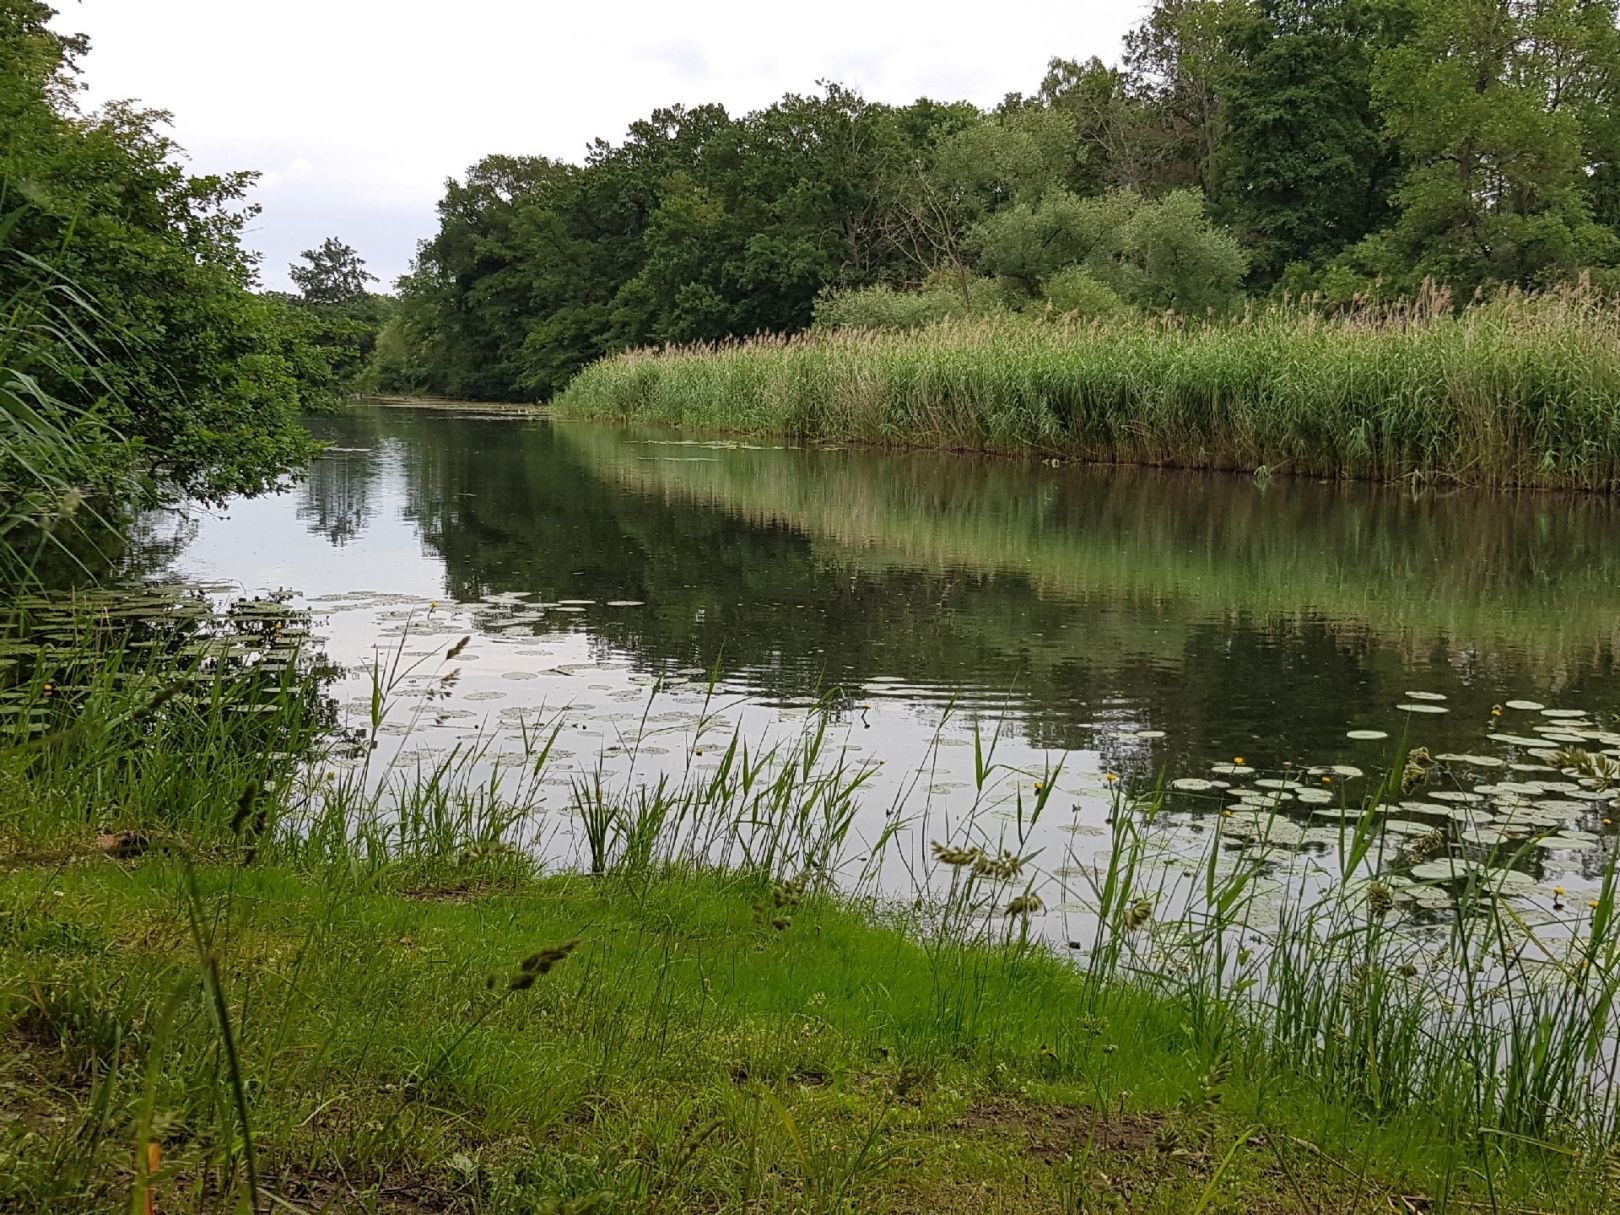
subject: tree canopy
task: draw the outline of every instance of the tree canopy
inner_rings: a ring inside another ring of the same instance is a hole
[[[109,442],[87,473],[121,479],[133,471],[150,485],[206,499],[265,490],[312,448],[296,414],[330,385],[330,363],[279,300],[256,291],[255,265],[239,238],[255,208],[244,202],[253,174],[195,175],[186,170],[180,151],[164,132],[165,114],[118,103],[87,114],[78,107],[76,72],[87,43],[51,30],[52,10],[35,0],[0,0],[0,251],[0,293],[13,323],[0,342],[5,371],[25,375],[33,393],[93,423]],[[41,323],[17,326],[19,303]]]
[[[714,340],[828,324],[910,325],[997,308],[1104,314],[1128,307],[1201,315],[1229,311],[1247,296],[1285,289],[1335,299],[1411,293],[1430,277],[1460,298],[1495,283],[1543,287],[1584,274],[1620,280],[1619,34],[1612,0],[1156,0],[1113,64],[1055,58],[1032,94],[1010,94],[993,112],[924,98],[904,107],[872,102],[835,83],[739,117],[715,105],[659,109],[616,144],[598,140],[580,164],[492,155],[446,186],[437,233],[422,246],[396,316],[379,339],[378,371],[385,385],[478,397],[549,396],[590,360],[627,346]]]

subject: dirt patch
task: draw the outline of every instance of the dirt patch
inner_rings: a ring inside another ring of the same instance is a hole
[[[1162,1116],[1128,1113],[1102,1115],[1093,1110],[1047,1103],[1025,1103],[1007,1099],[995,1099],[972,1106],[952,1127],[966,1134],[988,1135],[1021,1142],[1028,1154],[1047,1163],[1065,1159],[1092,1141],[1093,1149],[1108,1152],[1141,1152],[1160,1142],[1166,1121]]]

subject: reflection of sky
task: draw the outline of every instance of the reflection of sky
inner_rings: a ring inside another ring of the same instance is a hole
[[[444,592],[444,564],[421,540],[417,527],[405,518],[406,495],[397,451],[384,451],[370,493],[370,514],[353,541],[340,547],[315,536],[297,519],[299,491],[232,502],[224,515],[203,515],[196,537],[185,547],[174,567],[177,573],[206,580],[241,581],[248,594],[290,588],[308,597],[359,589],[436,597]]]
[[[530,722],[561,712],[564,729],[536,792],[538,810],[522,834],[558,861],[577,863],[579,842],[571,807],[574,781],[602,771],[607,782],[711,772],[734,729],[754,748],[796,738],[808,720],[808,702],[779,695],[771,668],[740,671],[709,694],[703,669],[684,669],[654,698],[652,673],[666,664],[605,642],[608,614],[637,612],[643,604],[544,604],[518,593],[462,604],[442,602],[448,584],[443,558],[424,541],[408,500],[405,461],[413,457],[412,439],[387,438],[374,450],[331,451],[322,460],[346,462],[325,485],[355,491],[354,531],[333,532],[296,493],[233,504],[227,514],[199,514],[195,535],[173,565],[175,573],[204,583],[237,584],[245,594],[291,589],[311,608],[325,650],[346,671],[333,690],[353,726],[366,720],[372,667],[400,650],[400,664],[415,671],[400,683],[371,768],[374,778],[398,777],[454,748],[488,744],[491,757],[466,772],[473,782],[487,779],[496,763],[522,765],[518,715]],[[860,871],[873,844],[898,816],[906,827],[881,855],[876,874],[881,889],[911,892],[935,840],[1033,852],[1048,910],[1046,930],[1056,939],[1087,938],[1088,872],[1107,851],[1114,794],[1104,772],[1110,766],[1141,787],[1161,775],[1208,775],[1203,766],[1231,754],[1177,757],[1173,738],[1162,745],[1139,731],[1169,715],[1164,697],[1185,696],[1187,654],[1178,647],[1158,656],[1165,678],[1128,684],[1119,673],[1132,656],[1110,653],[1095,631],[1097,605],[1076,601],[1071,617],[1091,630],[1087,662],[1098,685],[1084,741],[1060,750],[1032,744],[1046,707],[1017,687],[962,688],[963,670],[892,672],[877,657],[835,712],[825,751],[829,761],[874,766],[845,849],[848,877]],[[1397,683],[1420,680],[1449,694],[1459,712],[1427,722],[1425,738],[1454,737],[1456,749],[1488,749],[1461,698],[1492,695],[1489,688],[1467,688],[1466,673],[1413,656],[1390,672]],[[1178,796],[1152,845],[1160,858],[1202,851],[1221,815],[1220,792],[1198,798]],[[1604,853],[1591,850],[1534,854],[1527,864],[1542,891],[1561,881],[1573,889],[1589,884]],[[1311,690],[1289,704],[1313,703],[1334,738],[1352,723],[1303,653],[1292,677]],[[1310,847],[1282,858],[1294,866],[1316,867],[1318,879],[1336,864],[1337,832],[1300,813]],[[1290,757],[1305,762],[1347,762],[1376,769],[1394,742],[1339,742],[1337,754]],[[974,777],[974,723],[996,738],[992,771],[980,790]],[[1041,821],[1029,826],[1036,777],[1062,765]],[[806,661],[791,645],[817,645],[814,631],[782,636],[781,664]],[[445,650],[467,633],[474,638],[445,684]],[[1399,733],[1402,722],[1386,708],[1375,724]],[[1230,639],[1245,625],[1213,621]],[[946,708],[957,691],[969,693],[947,718]],[[1233,700],[1265,689],[1233,687]]]

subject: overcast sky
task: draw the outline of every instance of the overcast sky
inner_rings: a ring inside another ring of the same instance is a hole
[[[720,101],[734,114],[765,106],[785,92],[810,92],[823,77],[849,85],[873,100],[904,102],[923,96],[992,105],[1010,91],[1033,91],[1052,56],[1117,60],[1122,36],[1145,6],[1144,0],[992,0],[991,4],[941,0],[828,0],[793,6],[731,0],[629,0],[556,3],[534,0],[56,0],[60,30],[89,34],[93,49],[83,65],[89,103],[129,98],[173,113],[173,132],[200,173],[250,167],[263,173],[255,198],[264,207],[247,238],[264,256],[262,276],[267,286],[286,287],[285,268],[300,252],[332,234],[356,247],[385,284],[406,270],[418,241],[430,235],[443,182],[487,153],[539,154],[577,162],[592,137],[618,142],[628,124],[660,105]]]

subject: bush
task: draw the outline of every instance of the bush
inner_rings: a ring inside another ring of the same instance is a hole
[[[964,286],[955,276],[938,272],[927,280],[921,290],[910,291],[884,286],[826,292],[816,301],[815,326],[825,329],[913,330],[946,320],[1005,313],[1007,309],[1006,293],[996,282],[969,275]]]
[[[1080,266],[1070,266],[1051,275],[1043,286],[1043,297],[1057,315],[1086,319],[1119,317],[1129,311],[1129,306],[1111,287],[1096,278]]]

